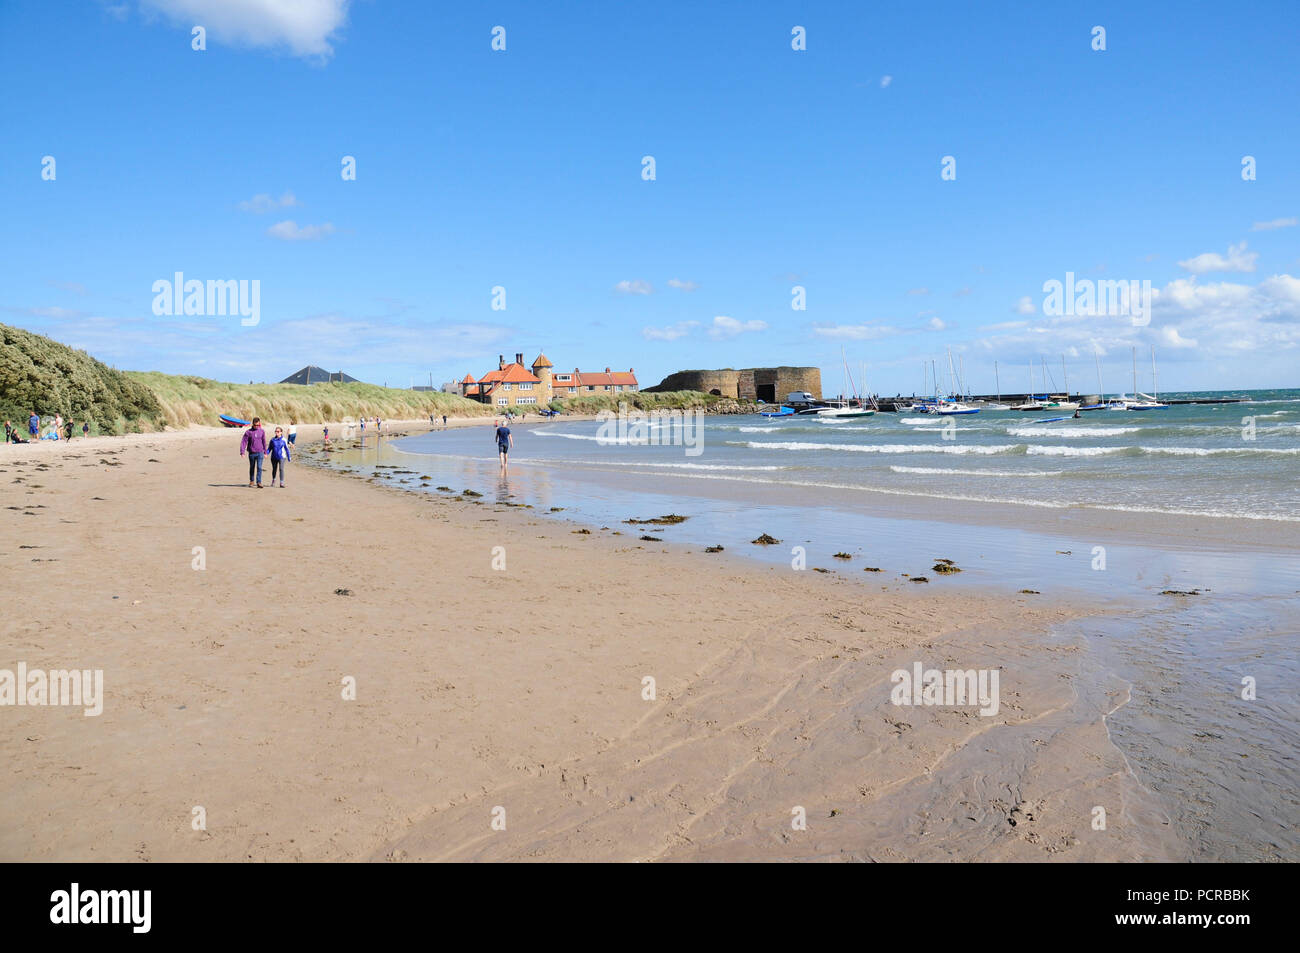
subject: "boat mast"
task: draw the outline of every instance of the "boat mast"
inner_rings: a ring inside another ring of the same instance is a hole
[[[1133,399],[1136,400],[1138,392],[1137,389],[1136,366],[1136,349],[1134,345],[1132,348],[1133,372]]]
[[[1159,401],[1158,392],[1158,387],[1156,377],[1156,363],[1154,350],[1154,346],[1152,344],[1151,351],[1153,374],[1153,399],[1157,402]]]
[[[1000,381],[998,373],[998,364],[995,359],[995,384],[997,391],[997,399],[1000,403]]]
[[[1068,388],[1068,377],[1064,355],[1062,353],[1063,381],[1065,396],[1065,398],[1068,402],[1070,396]]]

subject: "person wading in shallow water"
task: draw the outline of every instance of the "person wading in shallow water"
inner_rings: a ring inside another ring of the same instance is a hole
[[[513,444],[513,437],[506,420],[502,419],[501,423],[496,429],[495,434],[500,462],[500,472],[504,475],[507,471],[507,455]]]
[[[260,417],[254,417],[251,426],[245,431],[241,440],[240,451],[241,457],[247,452],[249,459],[249,487],[262,488],[262,480],[263,458],[267,448],[266,434],[261,425]]]

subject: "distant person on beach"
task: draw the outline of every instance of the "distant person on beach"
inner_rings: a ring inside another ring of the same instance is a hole
[[[4,426],[5,434],[5,443],[10,443],[13,431],[13,427],[11,421],[5,420]]]
[[[442,421],[444,428],[446,427],[447,423],[447,417],[444,413],[444,415],[442,415]]]
[[[329,442],[329,427],[325,426],[323,429],[324,442],[327,446]]]
[[[271,485],[275,485],[278,473],[280,489],[285,486],[284,479],[287,464],[290,460],[290,441],[285,439],[282,428],[277,427],[273,438],[270,444],[271,470]]]
[[[63,420],[61,414],[56,413],[55,422],[55,429],[56,439],[61,439],[63,432]]]
[[[297,430],[296,424],[296,420],[291,420],[288,430],[288,443],[293,446],[296,442]]]
[[[240,455],[244,456],[247,452],[249,459],[249,487],[262,488],[263,457],[267,450],[266,441],[266,434],[261,425],[260,417],[254,417],[251,425],[243,434],[240,447]]]
[[[37,438],[39,431],[39,418],[35,411],[32,412],[28,420],[28,430],[30,438]]]
[[[82,429],[83,435],[83,439],[88,437],[89,430],[89,426],[88,421],[84,421]]]
[[[70,419],[65,422],[66,432],[66,440],[71,441],[73,434],[73,423]]]
[[[504,417],[496,429],[495,434],[499,455],[501,473],[505,473],[507,469],[508,452],[513,447],[513,436],[508,426],[508,422]]]
[[[360,419],[360,425],[361,435],[364,440],[367,417],[366,419],[363,415]]]

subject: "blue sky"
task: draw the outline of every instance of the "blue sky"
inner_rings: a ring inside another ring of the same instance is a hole
[[[400,3],[393,0],[90,0],[61,3],[9,0],[0,6],[0,209],[0,321],[47,334],[122,368],[198,374],[225,380],[278,380],[309,362],[392,387],[482,373],[502,354],[545,352],[559,367],[635,368],[644,386],[679,368],[817,363],[829,392],[841,389],[841,347],[878,393],[919,391],[923,360],[962,359],[971,389],[992,391],[997,360],[1004,389],[1025,390],[1031,359],[1092,387],[1096,347],[1109,392],[1130,385],[1130,347],[1158,348],[1161,390],[1299,386],[1300,346],[1300,72],[1295,55],[1300,9],[1295,3],[823,3]],[[152,285],[180,270],[189,279],[260,280],[260,323],[249,328],[229,316],[155,316]],[[1156,294],[1149,326],[1122,316],[1046,316],[1043,284],[1069,272],[1088,280],[1150,280]],[[193,25],[205,25],[207,50],[191,49]],[[342,156],[356,157],[356,181],[340,177]],[[506,27],[506,51],[490,49],[495,25]],[[795,25],[806,28],[806,51],[790,48]],[[806,288],[806,310],[791,309],[793,286]],[[1256,179],[1242,180],[1242,156],[1255,157]],[[491,309],[493,287],[506,288],[506,310]],[[956,179],[941,179],[942,157],[955,157]],[[656,180],[642,180],[644,155],[654,156]],[[55,158],[56,179],[42,179],[42,157]],[[1106,50],[1093,50],[1093,27],[1105,27]]]

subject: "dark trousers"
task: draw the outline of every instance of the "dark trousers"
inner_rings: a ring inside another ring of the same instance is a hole
[[[262,483],[263,453],[257,453],[249,452],[249,483],[255,482]]]
[[[279,476],[279,482],[283,485],[285,473],[287,469],[288,460],[275,459],[274,455],[271,459],[271,483],[277,482],[277,472]]]

